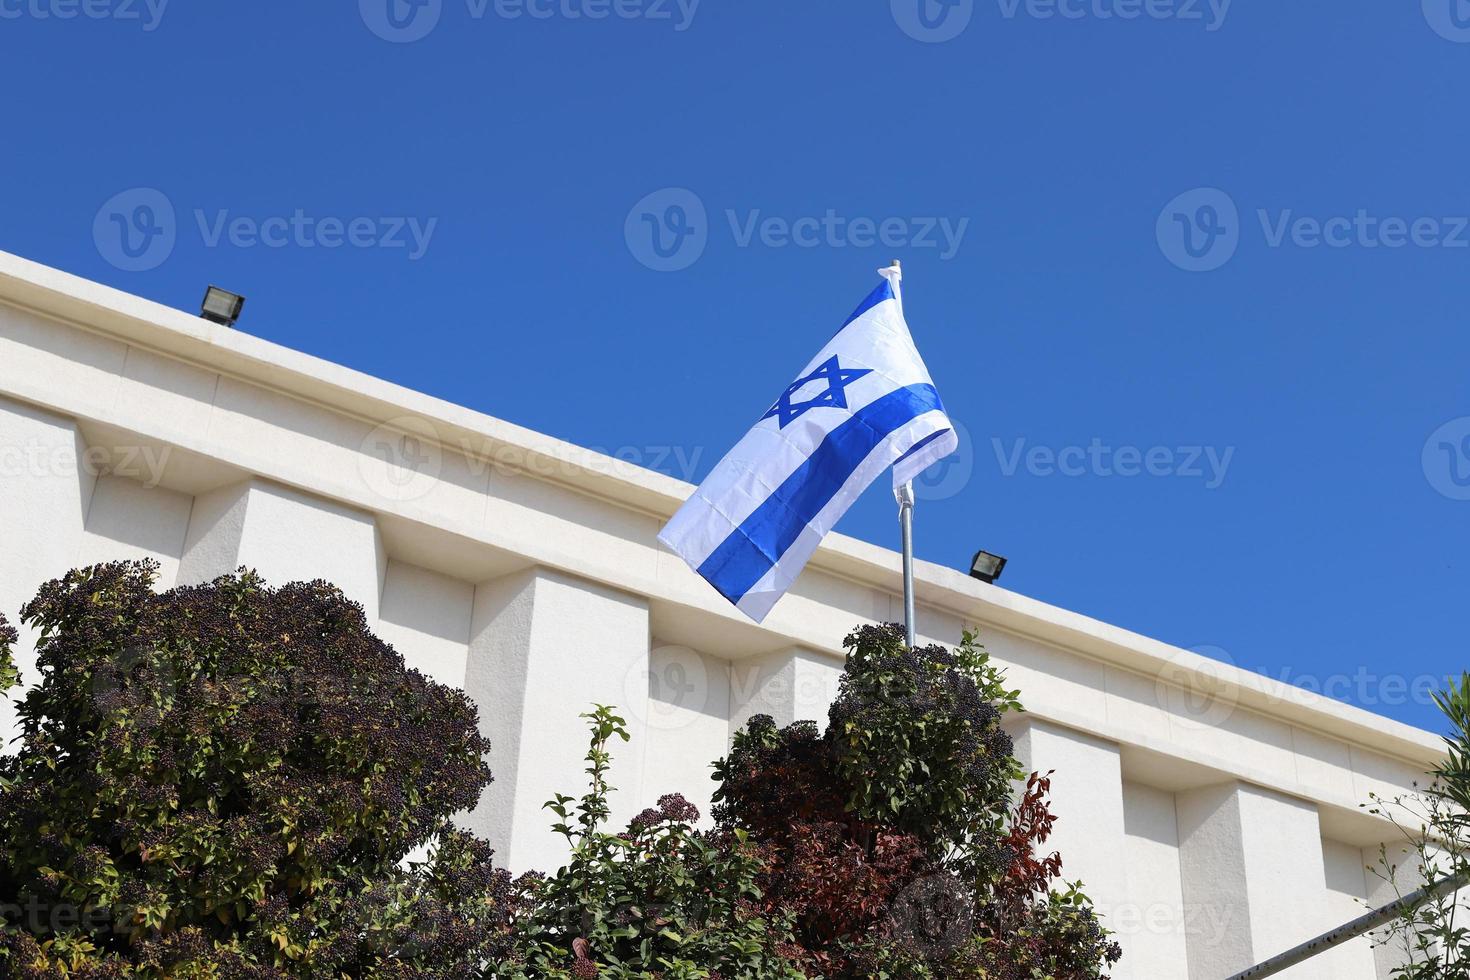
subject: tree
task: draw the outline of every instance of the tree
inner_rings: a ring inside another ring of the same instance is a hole
[[[1061,856],[1043,852],[1055,818],[1047,806],[1048,777],[1034,773],[1016,802],[1010,788],[1023,775],[1000,721],[1020,704],[970,636],[957,648],[907,648],[898,626],[863,627],[848,638],[849,664],[825,731],[753,718],[717,767],[716,827],[698,831],[699,811],[674,792],[618,833],[608,831],[612,743],[629,739],[623,720],[608,706],[590,712],[589,792],[548,803],[571,857],[560,871],[511,880],[482,841],[454,829],[449,817],[475,805],[491,779],[475,707],[463,693],[428,681],[369,631],[361,609],[324,581],[271,588],[245,570],[206,585],[154,593],[154,564],[118,563],[81,569],[45,585],[21,615],[38,633],[39,682],[20,702],[21,750],[0,762],[0,976],[29,980],[369,978],[388,980],[750,980],[1101,979],[1119,954],[1076,887],[1061,884]],[[15,631],[0,618],[0,690],[13,687]]]
[[[848,638],[848,666],[824,735],[808,722],[778,730],[768,716],[756,716],[736,737],[730,757],[716,764],[716,828],[697,833],[698,811],[675,793],[637,816],[623,834],[606,833],[612,742],[629,739],[621,719],[605,706],[587,715],[593,731],[586,759],[591,788],[579,801],[560,795],[548,803],[572,857],[553,877],[528,879],[514,926],[517,954],[499,973],[509,980],[561,980],[600,977],[610,980],[797,980],[923,980],[929,978],[1100,980],[1120,956],[1077,886],[1060,884],[1061,856],[1040,854],[1055,821],[1046,803],[1050,777],[1032,773],[1019,800],[1011,801],[1012,784],[1023,775],[1000,717],[1020,705],[971,636],[954,652],[937,646],[909,650],[899,626],[862,627]]]
[[[0,974],[27,978],[96,977],[475,977],[483,964],[504,957],[513,886],[483,842],[452,829],[449,816],[474,805],[491,778],[473,704],[462,693],[428,681],[368,629],[361,609],[324,581],[270,589],[248,571],[203,585],[155,593],[153,563],[117,563],[81,569],[45,585],[21,615],[38,633],[39,684],[21,701],[22,747],[0,767]],[[14,630],[0,624],[0,680],[12,687]],[[429,845],[429,859],[405,866],[406,855]]]
[[[1371,869],[1401,897],[1425,883],[1435,884],[1450,878],[1470,879],[1470,674],[1463,674],[1458,681],[1451,679],[1447,689],[1433,697],[1450,724],[1445,761],[1429,774],[1431,782],[1419,792],[1388,799],[1373,795],[1368,812],[1390,818],[1402,830],[1407,863],[1382,847],[1378,866]],[[1461,898],[1453,891],[1406,910],[1388,926],[1379,944],[1395,948],[1401,963],[1391,974],[1400,980],[1470,980],[1470,921]]]
[[[1061,858],[1037,854],[1056,820],[1046,805],[1047,777],[1033,774],[1019,803],[1011,804],[1011,785],[1023,775],[1000,719],[1021,706],[970,634],[955,651],[939,646],[908,648],[899,625],[863,626],[847,638],[848,666],[824,733],[808,722],[777,729],[770,717],[757,716],[736,736],[730,756],[716,766],[718,824],[729,832],[744,831],[770,855],[761,882],[766,907],[795,915],[795,938],[812,973],[836,980],[867,978],[1050,978],[1088,980],[1103,977],[1120,955],[1076,886],[1060,886]]]

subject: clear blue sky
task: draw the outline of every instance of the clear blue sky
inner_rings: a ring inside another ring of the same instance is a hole
[[[1470,346],[1464,311],[1470,276],[1464,87],[1470,68],[1470,3],[1201,0],[975,0],[951,8],[919,1],[545,0],[392,0],[212,4],[117,0],[0,0],[0,78],[5,98],[0,248],[179,307],[194,309],[208,281],[249,296],[242,330],[590,447],[621,449],[678,476],[701,478],[873,286],[878,265],[904,259],[909,320],[948,406],[971,440],[961,467],[930,479],[917,518],[920,557],[960,567],[980,545],[1010,557],[1005,587],[1438,729],[1437,711],[1398,686],[1465,667],[1466,552],[1470,528]],[[880,482],[839,528],[883,545],[897,543],[891,494]],[[328,221],[360,219],[355,246]],[[121,250],[123,225],[140,255]]]

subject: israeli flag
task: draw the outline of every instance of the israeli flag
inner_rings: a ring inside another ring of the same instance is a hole
[[[884,279],[750,431],[719,464],[662,531],[658,538],[750,618],[760,623],[801,572],[819,543],[858,497],[886,469],[892,467],[896,489],[957,449],[958,440],[903,317],[898,263],[879,273]]]

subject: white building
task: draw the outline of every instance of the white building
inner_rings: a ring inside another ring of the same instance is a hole
[[[340,585],[414,667],[469,691],[480,704],[497,780],[471,821],[514,871],[554,865],[560,855],[541,804],[556,792],[578,793],[586,731],[578,715],[595,701],[620,706],[635,734],[615,755],[620,819],[675,789],[708,808],[709,762],[724,754],[731,732],[758,711],[778,720],[823,719],[842,667],[841,639],[857,623],[902,618],[896,553],[834,534],[764,626],[751,625],[654,538],[691,488],[683,483],[0,252],[0,608],[12,619],[41,582],[79,564],[148,555],[162,563],[162,586],[203,581],[248,564],[273,583],[323,577]],[[1082,877],[1127,951],[1118,977],[1220,980],[1392,896],[1365,868],[1397,831],[1358,808],[1371,793],[1403,793],[1439,758],[1437,737],[922,562],[917,581],[920,636],[952,645],[972,625],[1021,691],[1030,713],[1014,725],[1018,751],[1032,768],[1055,770],[1056,837],[1070,877]],[[1287,975],[1352,980],[1387,976],[1387,956],[1360,940]],[[13,732],[13,711],[5,705],[0,732]]]

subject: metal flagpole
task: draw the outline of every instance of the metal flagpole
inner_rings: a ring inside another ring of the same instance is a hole
[[[1275,975],[1310,958],[1355,938],[1396,918],[1405,911],[1422,905],[1449,892],[1456,891],[1470,883],[1470,873],[1462,873],[1441,880],[1360,917],[1348,923],[1251,968],[1232,976],[1229,980],[1254,980]]]
[[[916,644],[916,625],[913,568],[913,530],[912,525],[915,500],[911,481],[895,489],[895,496],[899,504],[899,516],[902,540],[902,566],[904,597],[904,621],[907,646],[912,649]],[[901,261],[895,258],[888,269],[879,272],[894,283],[897,293],[897,284],[900,280]]]
[[[895,494],[900,506],[899,512],[902,540],[902,558],[904,601],[904,617],[907,646],[912,649],[916,644],[915,629],[915,607],[913,565],[913,533],[912,528],[914,504],[915,500],[911,481],[896,489]]]

